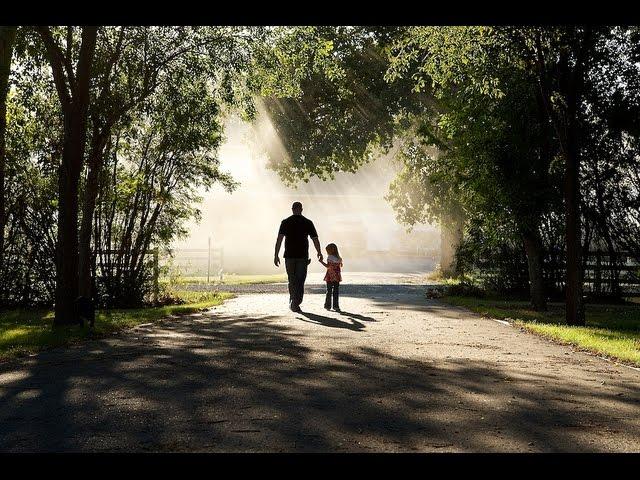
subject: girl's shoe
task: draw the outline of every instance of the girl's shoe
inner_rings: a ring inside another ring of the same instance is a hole
[[[328,311],[332,310],[331,309],[330,307],[326,307],[325,305],[324,309]]]
[[[341,313],[341,309],[339,308],[334,308],[333,311]]]

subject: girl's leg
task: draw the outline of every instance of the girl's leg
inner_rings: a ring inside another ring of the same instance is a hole
[[[331,302],[332,286],[331,282],[327,282],[326,285],[326,294],[324,308],[326,309],[330,309],[331,307]]]
[[[333,288],[333,307],[335,310],[339,310],[339,282],[335,282]]]

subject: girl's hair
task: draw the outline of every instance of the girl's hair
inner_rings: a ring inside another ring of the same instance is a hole
[[[342,259],[339,253],[337,245],[335,243],[331,243],[326,246],[326,248],[327,252],[331,255],[335,255],[341,262],[342,260]]]

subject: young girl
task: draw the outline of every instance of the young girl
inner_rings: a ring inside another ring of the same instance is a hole
[[[333,309],[338,312],[340,311],[339,304],[339,284],[341,281],[341,267],[343,266],[342,259],[339,254],[336,244],[332,243],[326,246],[327,258],[327,262],[320,261],[327,269],[327,270],[324,280],[327,284],[326,298],[324,308],[330,311],[331,307],[331,301],[333,298]]]

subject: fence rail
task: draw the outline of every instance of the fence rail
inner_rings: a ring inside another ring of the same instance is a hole
[[[205,249],[180,249],[165,253],[156,248],[150,249],[143,255],[152,257],[153,291],[153,300],[158,302],[160,290],[160,279],[161,269],[167,270],[171,273],[187,274],[191,276],[206,275],[208,283],[213,273],[221,282],[223,278],[224,256],[223,247]],[[121,254],[122,250],[106,249],[94,251],[94,259],[100,257],[101,261],[96,263],[96,274],[100,276],[100,272],[113,267],[118,264],[109,260],[108,256]]]
[[[583,285],[585,292],[591,293],[595,295],[621,295],[636,296],[640,295],[640,263],[629,252],[618,252],[613,255],[599,251],[591,251],[583,256]],[[556,254],[549,253],[545,254],[543,277],[546,285],[559,291],[564,290],[566,263]],[[505,273],[500,267],[485,260],[478,265],[480,277],[486,280],[496,279],[503,280],[499,277]],[[513,284],[528,285],[528,271],[525,264],[518,268],[511,270]]]
[[[176,274],[190,276],[206,276],[208,283],[215,275],[221,282],[223,278],[224,260],[224,247],[212,247],[208,249],[174,249],[170,255],[165,255],[160,257],[161,266],[167,270],[169,275]]]

